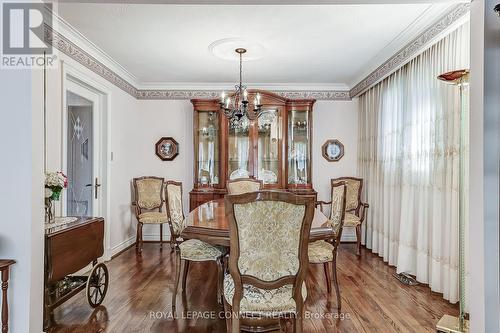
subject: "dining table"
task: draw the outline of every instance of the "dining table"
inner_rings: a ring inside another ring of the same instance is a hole
[[[184,240],[191,239],[198,239],[213,245],[217,245],[230,247],[229,221],[225,211],[225,203],[224,199],[217,199],[200,205],[190,212],[185,218],[181,236]],[[310,231],[309,242],[320,240],[332,239],[334,233],[333,228],[328,226],[328,219],[325,215],[319,208],[315,208],[315,212]],[[241,330],[249,332],[264,332],[279,329],[279,320],[272,318],[242,318],[242,322]],[[217,295],[222,295],[223,290],[217,290]]]
[[[182,239],[198,239],[213,245],[219,245],[229,247],[230,243],[229,234],[229,220],[225,212],[225,204],[224,199],[219,199],[207,202],[197,207],[188,214],[185,218],[183,228],[181,235]],[[315,212],[310,231],[309,241],[312,242],[319,240],[331,239],[333,234],[333,228],[327,225],[328,219],[325,215],[319,208],[315,208]]]

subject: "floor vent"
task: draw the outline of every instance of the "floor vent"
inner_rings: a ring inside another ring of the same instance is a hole
[[[402,284],[410,286],[414,286],[419,284],[414,277],[407,273],[403,272],[404,273],[394,274],[394,277],[399,280]]]

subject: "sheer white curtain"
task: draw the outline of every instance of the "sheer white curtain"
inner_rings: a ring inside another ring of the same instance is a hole
[[[459,172],[460,96],[458,87],[445,84],[437,79],[438,75],[445,72],[469,67],[469,25],[465,24],[375,86],[360,96],[359,147],[358,163],[360,174],[366,181],[365,198],[370,205],[369,214],[366,223],[366,245],[390,264],[396,266],[398,272],[408,272],[416,275],[418,281],[429,284],[432,290],[443,293],[444,298],[452,302],[458,301],[458,254]]]

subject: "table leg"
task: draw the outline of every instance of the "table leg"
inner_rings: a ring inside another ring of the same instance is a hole
[[[2,288],[2,333],[7,333],[8,331],[8,309],[7,294],[8,284],[9,274],[9,270],[8,268],[4,270],[1,272]]]

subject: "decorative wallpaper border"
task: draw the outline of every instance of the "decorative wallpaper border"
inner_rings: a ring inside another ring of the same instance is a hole
[[[210,99],[219,97],[221,92],[217,90],[172,90],[160,89],[156,90],[138,89],[119,75],[61,34],[48,25],[45,25],[44,34],[45,41],[83,66],[102,77],[111,83],[137,99],[142,100],[182,100],[196,98],[203,98]],[[348,89],[344,91],[330,90],[325,91],[271,91],[281,96],[292,99],[314,98],[318,100],[351,100]]]
[[[351,98],[353,98],[359,95],[383,78],[408,61],[422,50],[426,44],[470,11],[470,3],[464,3],[456,6],[452,9],[439,20],[392,57],[380,66],[352,88],[349,93]]]
[[[137,99],[146,100],[177,100],[197,98],[204,98],[208,99],[217,98],[220,96],[221,91],[215,90],[137,90]],[[285,91],[271,90],[271,92],[283,97],[290,99],[302,99],[313,98],[317,100],[351,100],[348,90],[342,91],[333,91],[327,90],[323,91]]]

